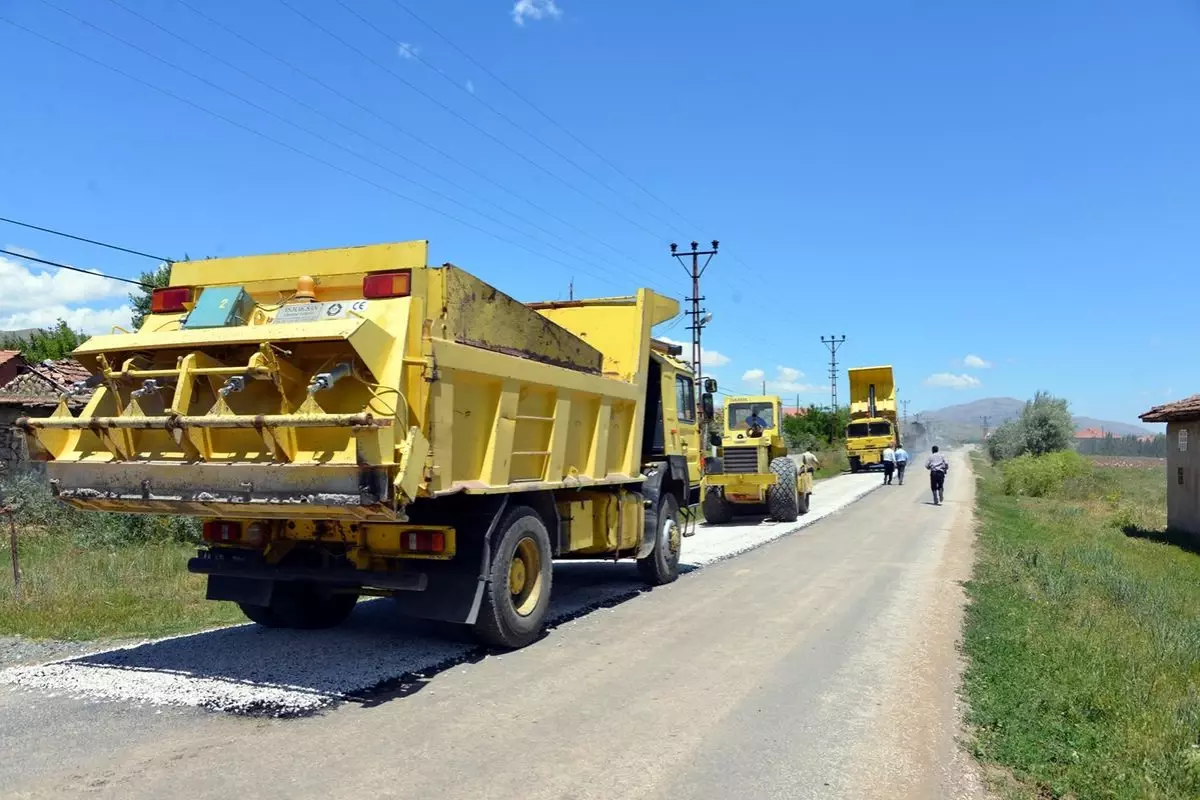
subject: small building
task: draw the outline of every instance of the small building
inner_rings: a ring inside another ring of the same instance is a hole
[[[1186,534],[1200,543],[1200,393],[1185,399],[1155,407],[1139,416],[1144,423],[1167,423],[1167,472],[1168,486],[1167,497],[1168,527]]]
[[[24,416],[45,417],[53,413],[63,395],[68,392],[72,384],[86,380],[90,375],[86,368],[73,359],[48,360],[34,364],[28,363],[18,355],[19,367],[0,386],[0,473],[28,463],[28,456],[24,435],[12,425],[17,419]],[[68,405],[74,412],[85,405],[92,393],[88,391],[70,396]]]

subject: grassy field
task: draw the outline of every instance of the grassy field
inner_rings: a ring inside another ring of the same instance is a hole
[[[1096,465],[1075,457],[1064,467],[1031,462],[1009,467],[1009,476],[977,457],[980,554],[970,592],[965,648],[969,661],[965,682],[976,737],[975,748],[1003,796],[1018,798],[1200,798],[1200,555],[1169,542],[1165,531],[1165,475],[1161,462],[1126,466]]]
[[[205,601],[205,579],[185,572],[186,559],[195,553],[200,534],[196,521],[183,518],[88,513],[74,510],[53,499],[45,482],[30,474],[5,478],[0,490],[16,511],[19,556],[23,580],[20,600],[14,597],[7,517],[0,517],[0,635],[20,635],[35,638],[81,640],[169,635],[240,620],[240,613],[234,604]]]

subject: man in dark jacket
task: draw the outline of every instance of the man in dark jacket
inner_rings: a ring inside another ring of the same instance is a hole
[[[945,456],[940,453],[938,446],[933,446],[931,455],[927,460],[925,467],[930,471],[931,487],[935,505],[939,505],[944,498],[944,488],[945,476],[949,469],[949,464]]]

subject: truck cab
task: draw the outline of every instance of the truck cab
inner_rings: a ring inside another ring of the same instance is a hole
[[[779,521],[793,521],[802,513],[806,513],[812,488],[812,475],[801,471],[788,455],[782,428],[783,417],[780,397],[760,395],[729,398],[719,419],[721,431],[713,433],[712,443],[720,447],[720,456],[707,464],[702,488],[704,517],[708,522],[717,524],[730,521],[735,515],[766,512]]]

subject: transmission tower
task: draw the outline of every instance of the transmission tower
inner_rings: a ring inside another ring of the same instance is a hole
[[[986,442],[989,430],[990,416],[984,415],[980,417],[982,426],[983,438]]]
[[[837,358],[836,354],[838,349],[846,340],[845,335],[837,336],[832,335],[828,337],[822,336],[821,341],[826,345],[830,352],[830,360],[829,375],[831,383],[831,410],[836,413],[838,408],[837,387]]]
[[[677,243],[670,243],[670,253],[687,269],[692,280],[692,296],[685,299],[691,302],[692,307],[690,313],[693,322],[689,328],[692,333],[692,363],[696,380],[703,380],[702,363],[701,336],[703,328],[710,318],[700,304],[705,299],[700,293],[700,280],[712,259],[717,253],[719,242],[713,239],[711,245],[712,249],[700,252],[698,242],[692,240],[690,252],[677,252]],[[691,264],[689,268],[684,258],[691,256]],[[702,255],[706,257],[702,266],[699,259]]]

